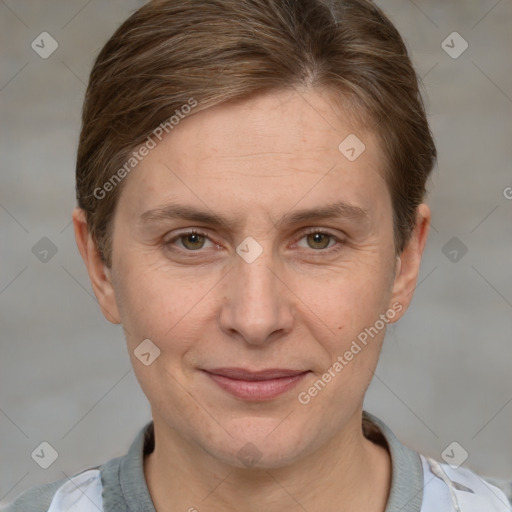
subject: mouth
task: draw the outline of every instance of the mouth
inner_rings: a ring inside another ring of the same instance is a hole
[[[295,387],[310,371],[287,369],[268,369],[257,371],[252,371],[241,368],[218,368],[210,370],[202,370],[206,375],[222,389],[234,396],[245,400],[254,401],[261,401],[273,399]]]

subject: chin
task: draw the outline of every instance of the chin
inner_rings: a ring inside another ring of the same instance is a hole
[[[287,426],[280,435],[276,435],[276,430],[272,435],[268,435],[276,427],[269,429],[255,428],[254,420],[251,420],[251,426],[239,427],[238,432],[243,433],[243,439],[240,435],[235,438],[224,436],[223,442],[214,445],[210,438],[206,450],[216,459],[227,465],[239,468],[254,469],[274,469],[284,467],[292,464],[302,457],[308,452],[314,449],[313,443],[308,445],[307,441],[304,437],[304,432],[294,435]]]

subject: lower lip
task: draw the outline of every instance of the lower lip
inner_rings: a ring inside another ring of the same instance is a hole
[[[294,388],[309,372],[302,373],[294,376],[278,378],[259,381],[251,381],[234,379],[223,376],[204,372],[224,390],[241,399],[257,401],[270,400]]]

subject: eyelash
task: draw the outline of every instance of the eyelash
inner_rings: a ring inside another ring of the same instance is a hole
[[[302,232],[300,237],[297,240],[297,242],[309,234],[317,234],[315,233],[326,235],[335,240],[336,244],[330,248],[320,249],[310,249],[310,251],[317,254],[317,256],[329,255],[339,251],[343,248],[344,241],[332,233],[323,229],[317,228],[309,228]],[[196,229],[191,229],[186,231],[179,233],[164,243],[165,246],[171,246],[179,239],[188,235],[195,234],[206,237],[211,241],[208,234],[206,232]],[[201,248],[195,251],[186,249],[179,248],[178,251],[186,252],[191,254],[201,252]]]

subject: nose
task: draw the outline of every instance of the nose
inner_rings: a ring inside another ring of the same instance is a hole
[[[230,336],[237,336],[247,343],[253,345],[262,345],[277,339],[291,331],[293,324],[293,293],[286,282],[282,266],[275,262],[271,250],[265,249],[256,259],[250,263],[237,255],[234,269],[228,275],[223,290],[224,301],[220,315],[220,326],[223,331]]]

